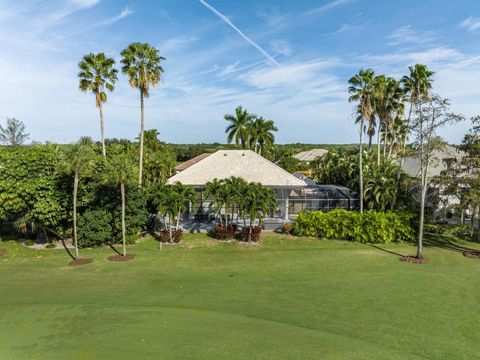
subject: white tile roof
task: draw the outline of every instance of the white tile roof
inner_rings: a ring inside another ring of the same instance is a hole
[[[179,182],[185,185],[203,186],[208,182],[214,179],[224,179],[233,176],[240,177],[249,182],[258,182],[266,186],[273,187],[305,187],[306,183],[273,163],[254,152],[250,150],[219,150],[181,172],[168,179],[166,184],[171,184]]]
[[[327,152],[328,154],[328,150],[320,148],[310,150],[301,152],[297,154],[293,155],[293,157],[301,161],[307,162],[311,162],[318,158],[324,156]]]

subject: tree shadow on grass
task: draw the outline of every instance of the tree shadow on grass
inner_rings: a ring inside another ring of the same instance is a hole
[[[70,257],[72,260],[76,260],[76,259],[73,254],[72,254],[68,248],[65,243],[65,239],[62,237],[60,237],[62,244],[67,253]]]
[[[427,235],[424,239],[424,245],[431,247],[435,247],[451,251],[461,253],[476,253],[480,252],[479,249],[472,248],[464,246],[458,243],[456,238],[451,237],[443,235],[435,235],[435,236],[427,234]]]
[[[122,253],[113,246],[113,244],[109,243],[108,245],[113,251],[119,255],[122,255],[123,257],[123,253]]]
[[[385,249],[373,244],[369,244],[369,246],[381,251],[385,252],[389,254],[395,255],[399,257],[403,257],[406,255],[402,254],[389,250]]]

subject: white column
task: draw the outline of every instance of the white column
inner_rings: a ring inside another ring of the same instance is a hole
[[[284,200],[284,219],[285,221],[289,221],[289,199],[288,195],[287,195]]]

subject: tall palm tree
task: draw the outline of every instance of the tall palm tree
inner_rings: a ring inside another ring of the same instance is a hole
[[[278,131],[278,128],[274,126],[274,121],[270,120],[267,120],[262,117],[259,117],[254,119],[249,128],[250,136],[254,151],[261,155],[263,151],[267,148],[271,147],[274,143],[275,139],[273,132]]]
[[[123,256],[126,256],[126,233],[125,210],[126,204],[125,189],[126,185],[132,182],[135,167],[131,158],[128,154],[119,154],[110,158],[107,164],[105,175],[105,181],[114,183],[120,186],[121,204],[121,220],[122,236]]]
[[[60,155],[60,170],[65,173],[74,175],[73,190],[73,236],[76,258],[79,256],[77,236],[77,201],[78,187],[81,177],[87,174],[92,170],[94,163],[94,152],[91,146],[78,143],[64,148]]]
[[[349,98],[349,102],[358,102],[357,109],[357,120],[360,125],[359,154],[359,164],[360,210],[363,214],[363,196],[364,198],[363,189],[363,134],[365,130],[365,122],[370,120],[375,111],[374,106],[375,84],[375,74],[373,70],[369,69],[365,70],[361,69],[358,73],[349,80],[349,86],[348,90],[351,95]]]
[[[117,69],[114,68],[115,62],[113,58],[106,57],[104,53],[93,54],[92,52],[83,57],[78,65],[80,70],[78,74],[79,80],[79,89],[84,92],[91,91],[95,96],[95,102],[96,106],[99,110],[102,149],[102,153],[105,158],[106,154],[104,136],[104,126],[103,105],[107,100],[107,96],[105,90],[113,91],[115,82],[117,81]]]
[[[140,128],[140,143],[139,176],[138,182],[141,187],[142,184],[143,162],[144,132],[144,98],[149,97],[150,85],[154,87],[160,82],[161,74],[165,71],[160,64],[165,58],[160,55],[158,50],[147,43],[142,43],[136,42],[131,44],[121,52],[122,59],[121,61],[123,65],[122,72],[128,76],[131,87],[136,88],[140,91],[141,121]]]
[[[426,65],[418,64],[414,66],[410,66],[409,69],[410,74],[402,77],[401,82],[403,86],[405,95],[407,96],[409,103],[409,111],[405,126],[407,130],[403,133],[404,137],[401,141],[402,148],[399,168],[397,174],[397,184],[399,183],[401,175],[401,170],[405,160],[405,153],[409,132],[410,134],[410,128],[411,116],[414,108],[418,109],[420,117],[422,116],[422,108],[419,104],[428,100],[430,96],[430,90],[432,86],[434,72],[430,71]],[[392,209],[395,204],[396,197],[393,202]]]
[[[410,75],[402,77],[401,82],[409,99],[410,106],[408,118],[408,121],[410,121],[413,108],[418,105],[419,99],[424,101],[428,100],[429,96],[430,89],[432,88],[432,77],[434,74],[434,72],[430,71],[426,65],[417,64],[414,66],[410,66],[409,69]]]
[[[404,95],[404,91],[399,82],[391,77],[387,77],[383,76],[377,76],[375,80],[375,95],[374,99],[375,107],[375,111],[379,120],[379,126],[377,134],[377,165],[380,165],[380,157],[381,153],[380,149],[381,141],[380,135],[384,135],[384,139],[383,156],[386,157],[387,141],[387,135],[389,131],[391,132],[395,118],[399,115],[403,115],[404,103],[403,105]]]
[[[256,117],[256,115],[248,113],[247,110],[242,108],[242,106],[238,106],[235,110],[235,114],[225,114],[224,119],[230,123],[227,127],[225,131],[227,134],[227,139],[228,143],[235,142],[236,146],[240,144],[242,149],[246,149],[245,148],[250,139],[249,128],[253,121]]]

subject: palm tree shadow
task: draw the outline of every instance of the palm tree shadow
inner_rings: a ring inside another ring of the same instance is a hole
[[[119,255],[122,255],[123,257],[123,253],[122,253],[116,249],[113,245],[114,244],[109,243],[108,245],[113,251]]]
[[[64,248],[69,256],[70,256],[72,260],[76,260],[76,259],[72,253],[70,251],[66,245],[63,237],[60,237],[61,240]]]
[[[385,252],[389,254],[395,255],[399,257],[404,257],[405,255],[389,250],[385,249],[373,244],[369,244],[369,246],[381,251]]]
[[[451,238],[447,236],[438,235],[434,237],[430,236],[425,237],[424,242],[426,246],[435,247],[459,253],[470,252],[478,253],[480,250],[478,249],[467,247],[459,244]]]

